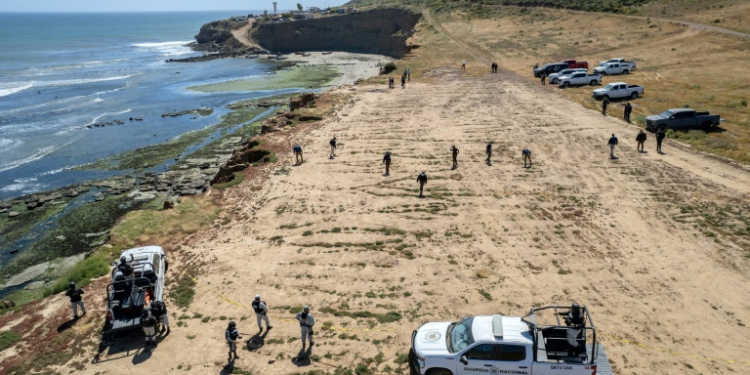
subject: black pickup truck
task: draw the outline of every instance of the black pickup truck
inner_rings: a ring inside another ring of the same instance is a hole
[[[646,117],[646,126],[648,130],[654,131],[658,130],[675,129],[675,130],[696,128],[707,129],[718,125],[724,120],[718,115],[711,115],[710,112],[699,112],[693,109],[687,108],[678,108],[676,109],[670,109],[658,115],[654,115]]]

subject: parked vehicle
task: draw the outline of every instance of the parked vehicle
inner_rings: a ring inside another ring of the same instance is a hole
[[[616,63],[621,65],[625,65],[629,67],[631,72],[637,69],[637,67],[636,62],[632,61],[627,61],[623,58],[614,58],[609,60],[600,62],[598,66],[603,66],[609,63]]]
[[[585,85],[587,84],[593,86],[601,83],[601,75],[597,74],[590,74],[584,71],[585,72],[576,72],[572,74],[558,77],[557,81],[560,86],[565,87],[580,85]]]
[[[630,71],[630,66],[626,65],[622,65],[618,63],[607,63],[607,64],[595,68],[593,72],[604,75],[618,75],[623,74],[627,75]]]
[[[644,93],[644,88],[639,85],[628,85],[623,82],[616,82],[606,85],[605,87],[593,90],[592,95],[596,100],[606,98],[607,100],[614,99],[628,98],[635,99]]]
[[[430,375],[471,375],[479,373],[496,374],[553,375],[611,375],[612,371],[602,345],[597,342],[596,331],[587,308],[581,308],[585,323],[574,337],[580,349],[572,350],[567,338],[569,327],[560,322],[560,310],[570,309],[570,306],[548,306],[534,309],[525,317],[495,315],[489,316],[469,316],[457,322],[433,322],[425,323],[412,333],[412,343],[408,358],[411,374]],[[551,322],[546,325],[542,321]]]
[[[687,108],[677,108],[675,109],[670,109],[658,115],[654,115],[646,117],[646,128],[652,131],[671,129],[683,129],[698,128],[709,129],[720,124],[725,119],[721,119],[719,115],[711,115],[709,111],[703,112],[699,112],[693,109]]]
[[[123,251],[121,255],[134,268],[133,279],[126,279],[113,262],[114,268],[111,273],[112,281],[107,287],[108,304],[107,333],[140,328],[140,318],[144,308],[157,299],[163,301],[164,283],[164,278],[168,268],[168,262],[163,248],[159,246],[144,246]]]
[[[571,59],[567,60],[565,60],[562,62],[568,64],[569,69],[570,68],[581,68],[588,69],[588,63],[585,61],[578,61]]]
[[[587,70],[583,68],[577,68],[573,69],[565,69],[560,71],[556,73],[553,73],[548,76],[548,79],[549,83],[553,84],[557,83],[557,79],[561,76],[568,75],[572,74],[576,72],[586,72]]]
[[[553,73],[559,72],[564,69],[568,69],[569,67],[567,63],[553,63],[544,65],[540,68],[534,68],[534,77],[541,77],[543,73],[548,76]]]

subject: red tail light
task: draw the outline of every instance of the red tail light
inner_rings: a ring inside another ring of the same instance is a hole
[[[592,369],[593,371],[591,375],[596,375],[597,370],[597,366],[595,365],[591,367],[593,368]]]
[[[113,322],[113,315],[111,310],[108,310],[107,315],[107,317],[110,323]]]

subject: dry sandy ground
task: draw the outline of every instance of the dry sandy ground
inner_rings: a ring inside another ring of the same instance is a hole
[[[243,218],[198,236],[182,250],[204,264],[194,302],[183,314],[209,316],[213,320],[187,319],[166,338],[153,353],[141,352],[139,335],[102,354],[101,361],[75,373],[90,374],[169,373],[221,374],[226,356],[223,334],[227,319],[236,319],[245,341],[258,331],[250,304],[256,292],[270,305],[273,328],[258,351],[242,351],[235,365],[256,374],[286,374],[316,370],[333,372],[337,366],[351,368],[369,358],[375,373],[406,367],[393,361],[408,350],[411,331],[426,320],[453,320],[468,314],[525,314],[531,306],[577,302],[589,306],[617,374],[738,374],[750,372],[750,365],[725,361],[746,361],[750,340],[750,293],[748,289],[748,236],[733,236],[699,222],[707,217],[720,217],[723,225],[744,229],[747,219],[750,173],[665,144],[665,155],[656,154],[653,137],[647,143],[647,154],[635,151],[635,128],[560,98],[551,89],[524,82],[509,74],[463,77],[460,71],[444,69],[428,73],[437,83],[408,83],[406,90],[368,86],[340,89],[334,93],[352,94],[352,99],[321,125],[296,135],[305,150],[305,164],[292,166],[292,155],[283,155],[265,177],[250,178],[226,194],[226,208]],[[299,327],[290,319],[295,315],[278,307],[310,304],[318,326],[312,364],[297,362]],[[389,324],[320,312],[327,308],[342,311],[400,312],[402,319]],[[421,170],[429,175],[425,199],[417,198],[415,178]],[[606,141],[612,133],[619,135],[618,160],[609,160]],[[392,175],[386,177],[380,161],[385,150],[393,151]],[[527,146],[534,152],[534,166],[523,169],[519,152]],[[340,141],[336,159],[328,159],[328,140],[334,133]],[[449,147],[454,143],[460,150],[458,170],[451,170]],[[484,163],[486,141],[495,141],[492,166]],[[623,343],[617,338],[635,341],[650,348]],[[391,227],[391,233],[373,231]]]

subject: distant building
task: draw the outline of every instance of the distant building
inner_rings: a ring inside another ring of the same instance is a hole
[[[296,20],[301,20],[310,19],[314,18],[314,14],[310,12],[299,12],[292,17]]]
[[[347,11],[346,10],[345,8],[338,8],[337,10],[336,8],[336,13],[339,14],[343,14]]]
[[[309,7],[309,11],[312,13],[319,13],[321,12],[321,8],[317,7]]]

